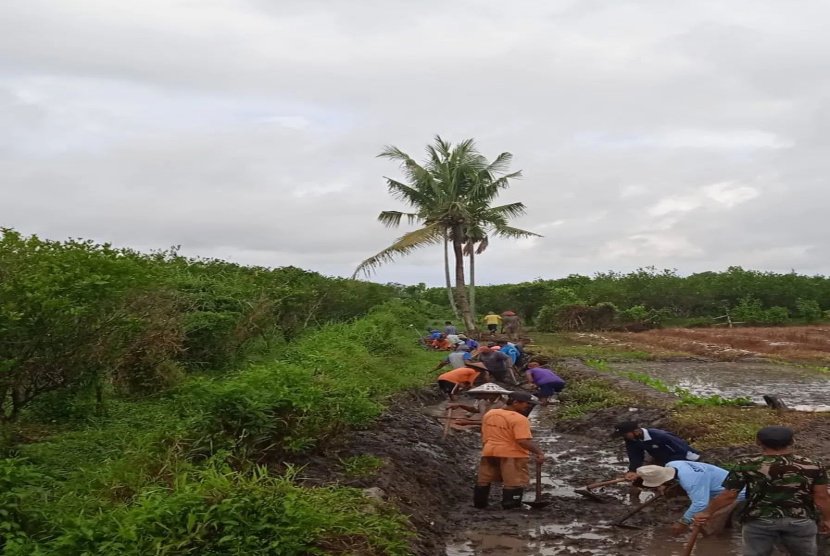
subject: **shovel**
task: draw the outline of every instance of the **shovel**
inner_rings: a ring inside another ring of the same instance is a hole
[[[542,471],[541,463],[537,461],[536,463],[535,500],[530,502],[524,502],[527,504],[533,509],[543,509],[551,503],[549,500],[542,500],[542,485],[541,481]]]
[[[445,412],[445,421],[443,430],[442,439],[446,439],[448,435],[452,422],[452,408],[447,408]]]
[[[663,497],[663,494],[656,494],[655,496],[631,510],[610,524],[613,526],[632,529],[641,529],[641,527],[626,524],[623,522],[636,514],[646,507],[652,504],[659,499]]]
[[[575,490],[574,492],[594,501],[605,503],[609,501],[592,491],[594,489],[626,481],[625,476],[613,479],[594,483],[587,485],[582,489]]]
[[[694,524],[691,535],[684,547],[684,552],[683,550],[682,556],[690,556],[697,540],[699,534],[701,530],[700,526]]]

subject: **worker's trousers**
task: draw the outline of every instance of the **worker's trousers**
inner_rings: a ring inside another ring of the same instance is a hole
[[[521,488],[527,486],[529,482],[528,457],[518,458],[483,456],[480,461],[478,472],[477,484],[482,486],[490,484],[494,482],[501,482],[505,488]]]
[[[776,542],[788,550],[789,554],[801,556],[817,556],[817,524],[813,519],[785,518],[777,518],[773,519],[757,518],[743,523],[743,556],[771,556]]]

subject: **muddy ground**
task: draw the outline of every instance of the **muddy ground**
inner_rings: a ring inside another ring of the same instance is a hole
[[[602,409],[575,421],[560,424],[556,417],[556,406],[535,409],[532,417],[535,438],[549,456],[543,467],[543,491],[551,503],[546,509],[506,512],[499,508],[500,493],[493,489],[490,510],[475,510],[470,503],[480,440],[475,432],[451,431],[447,439],[442,439],[443,400],[436,390],[426,389],[399,397],[371,430],[354,432],[343,438],[340,445],[329,447],[325,455],[309,460],[303,474],[309,482],[318,484],[335,482],[372,490],[366,492],[392,503],[407,515],[418,534],[412,545],[412,553],[418,556],[539,555],[569,554],[573,555],[666,556],[682,554],[684,538],[673,538],[667,529],[688,504],[686,497],[659,501],[626,522],[642,529],[619,529],[610,524],[635,504],[626,486],[609,486],[601,492],[605,503],[588,501],[573,491],[588,483],[618,476],[625,470],[622,442],[608,438],[614,423],[632,418],[648,426],[666,426],[673,397],[627,379],[598,372],[575,359],[558,362],[580,377],[602,376],[641,401],[636,406]],[[830,461],[830,422],[823,420],[812,423],[798,435],[800,452]],[[717,536],[701,539],[693,554],[730,555],[741,553],[737,528]],[[344,458],[367,453],[382,458],[385,464],[378,472],[363,478],[350,477],[339,464]],[[704,453],[704,459],[713,462],[727,461],[756,450],[751,446],[738,446]],[[689,365],[689,360],[675,360],[663,364]],[[531,500],[534,493],[527,491],[524,499]],[[643,492],[640,501],[645,501],[651,494]]]

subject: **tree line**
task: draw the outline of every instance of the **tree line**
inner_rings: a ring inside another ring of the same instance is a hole
[[[548,328],[568,328],[569,316],[593,323],[590,327],[605,328],[617,322],[649,321],[687,325],[704,325],[716,323],[715,318],[730,315],[730,319],[750,324],[782,324],[793,318],[806,322],[815,322],[827,318],[826,311],[830,310],[830,278],[823,276],[810,276],[794,273],[779,273],[748,270],[736,266],[720,272],[703,272],[681,277],[675,270],[660,270],[650,267],[627,273],[605,272],[589,276],[575,274],[561,279],[539,279],[524,283],[480,286],[476,289],[479,312],[514,310],[527,322],[543,320],[549,323]],[[441,288],[425,288],[422,294],[426,300],[439,304],[443,297]]]
[[[0,421],[16,420],[22,411],[39,400],[54,408],[88,394],[100,407],[107,392],[134,395],[156,392],[174,384],[187,373],[197,370],[229,368],[256,351],[270,349],[321,323],[351,319],[402,293],[399,287],[324,276],[292,267],[272,269],[243,266],[218,260],[189,259],[172,250],[148,254],[82,240],[50,241],[5,229],[0,230]]]

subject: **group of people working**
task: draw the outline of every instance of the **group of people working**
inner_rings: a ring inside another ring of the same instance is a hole
[[[635,421],[618,423],[611,435],[624,440],[628,463],[625,479],[640,487],[665,493],[673,488],[682,489],[690,499],[690,505],[671,527],[674,534],[683,534],[693,527],[721,527],[737,510],[743,523],[743,555],[748,556],[770,556],[775,546],[783,547],[793,556],[817,556],[817,531],[830,532],[830,501],[827,472],[821,464],[793,453],[794,433],[790,428],[774,426],[761,428],[755,437],[761,454],[741,459],[729,470],[701,461],[701,454],[685,440],[670,432],[655,428],[642,427]],[[462,409],[469,412],[460,425],[480,427],[482,448],[473,500],[475,508],[487,508],[492,483],[502,483],[502,508],[509,509],[521,507],[524,488],[529,484],[529,456],[540,466],[546,455],[533,440],[528,417],[534,406],[546,403],[564,389],[565,383],[555,372],[535,360],[526,365],[526,378],[537,390],[537,397],[525,391],[510,391],[492,381],[504,382],[510,357],[506,357],[504,347],[478,346],[476,361],[469,349],[456,349],[435,370],[449,364],[455,368],[437,377],[439,388],[451,398],[447,409]],[[455,403],[455,397],[464,390],[476,400],[474,404]]]
[[[742,524],[743,556],[770,556],[777,545],[792,556],[817,556],[817,532],[830,533],[830,500],[827,471],[821,464],[794,453],[794,434],[791,428],[770,425],[756,432],[756,441],[761,454],[740,458],[728,470],[700,461],[700,454],[685,441],[670,433],[659,429],[643,428],[632,422],[618,424],[613,434],[624,437],[629,460],[627,479],[641,480],[642,486],[664,492],[676,484],[687,494],[692,503],[672,527],[674,534],[683,534],[692,525],[705,527],[719,518],[724,525],[736,510]],[[646,454],[653,460],[644,466]]]

